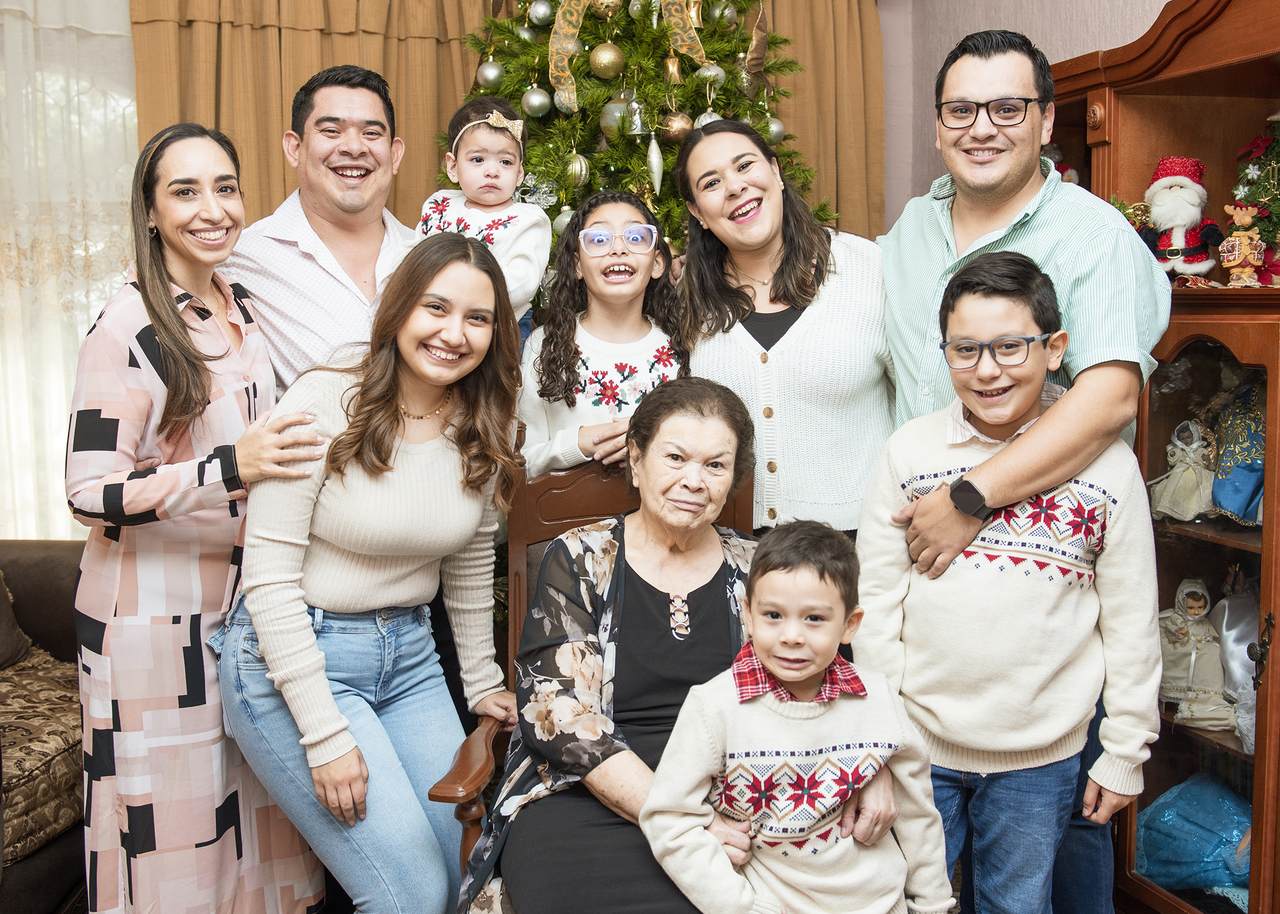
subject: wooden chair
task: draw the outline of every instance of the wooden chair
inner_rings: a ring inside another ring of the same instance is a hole
[[[548,472],[520,483],[508,520],[508,572],[509,592],[507,677],[510,688],[514,683],[514,663],[529,602],[537,581],[537,572],[550,541],[571,529],[638,508],[639,498],[631,490],[621,469],[606,469],[593,460],[573,470]],[[494,742],[502,727],[496,719],[480,716],[478,728],[466,738],[455,757],[451,770],[428,793],[432,801],[457,805],[456,818],[463,823],[462,867],[479,837],[485,808],[481,794],[495,770]],[[726,504],[716,523],[748,533],[753,532],[753,480],[749,474],[736,494]],[[521,425],[517,442],[524,443]]]

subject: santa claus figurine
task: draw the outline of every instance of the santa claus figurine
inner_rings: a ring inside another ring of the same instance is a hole
[[[1176,287],[1218,285],[1203,278],[1216,264],[1209,250],[1223,241],[1224,235],[1217,223],[1201,216],[1207,201],[1207,193],[1202,183],[1205,167],[1202,161],[1191,157],[1170,156],[1160,159],[1144,199],[1150,207],[1151,224],[1140,229],[1140,233],[1166,272],[1170,273]]]

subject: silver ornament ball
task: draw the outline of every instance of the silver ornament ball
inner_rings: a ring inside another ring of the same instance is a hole
[[[776,146],[784,140],[786,135],[786,130],[782,121],[775,117],[771,117],[766,120],[763,131],[764,138],[770,146]]]
[[[730,2],[725,2],[719,6],[716,17],[720,23],[724,25],[726,29],[731,29],[737,25],[738,17],[738,12],[735,6]]]
[[[570,103],[568,92],[566,88],[560,88],[555,91],[554,98],[554,103],[556,108],[563,113],[570,114],[577,112],[577,105]]]
[[[522,25],[515,28],[515,31],[518,37],[525,41],[532,43],[536,42],[538,36],[534,29],[528,26]]]
[[[553,232],[557,235],[561,235],[566,229],[569,223],[575,214],[574,210],[568,206],[563,206],[552,222]]]
[[[505,75],[505,69],[501,63],[493,60],[488,60],[481,63],[477,69],[476,78],[477,84],[483,88],[493,90],[499,88]]]
[[[632,19],[638,19],[644,14],[645,8],[643,0],[631,0],[628,6],[628,13]]]
[[[709,108],[694,120],[694,128],[701,128],[712,122],[722,119],[722,116]]]
[[[532,0],[528,8],[528,17],[530,22],[538,26],[546,26],[552,23],[555,18],[555,10],[552,4],[549,0]]]
[[[524,112],[532,117],[542,117],[550,111],[552,102],[550,94],[538,87],[532,87],[524,93],[521,100],[521,106]]]
[[[695,74],[698,78],[710,82],[714,88],[718,89],[722,87],[726,79],[726,73],[724,69],[715,64],[707,64],[700,67]]]

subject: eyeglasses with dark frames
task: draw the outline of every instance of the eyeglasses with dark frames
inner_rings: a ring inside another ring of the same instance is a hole
[[[1040,103],[1037,98],[1001,98],[982,103],[972,101],[960,100],[941,103],[935,106],[943,126],[949,129],[961,129],[971,127],[976,121],[980,110],[985,108],[992,124],[998,127],[1011,127],[1020,125],[1025,121],[1030,103]]]
[[[590,256],[604,256],[613,250],[615,237],[622,237],[625,247],[633,253],[641,254],[651,252],[656,244],[658,230],[656,226],[649,224],[637,224],[626,228],[620,233],[615,233],[609,229],[600,227],[587,228],[578,233],[581,249]]]
[[[1030,344],[1047,340],[1053,333],[1044,333],[1037,336],[1024,337],[1016,336],[1001,337],[989,342],[981,342],[963,339],[940,343],[939,346],[949,367],[958,370],[971,369],[979,364],[983,349],[989,350],[996,364],[1005,367],[1015,367],[1025,363],[1029,355]]]

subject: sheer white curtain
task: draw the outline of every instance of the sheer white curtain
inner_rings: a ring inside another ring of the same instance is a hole
[[[64,493],[63,472],[68,410],[79,346],[94,317],[120,285],[131,253],[128,207],[129,188],[137,147],[134,65],[128,0],[0,0],[0,357],[0,538],[63,538],[83,536],[83,528],[70,517]]]

